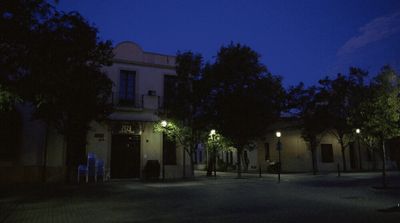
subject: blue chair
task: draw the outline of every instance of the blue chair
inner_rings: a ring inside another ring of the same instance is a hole
[[[96,157],[95,153],[88,153],[87,163],[88,173],[88,179],[89,177],[94,178],[95,182],[96,180]]]
[[[97,178],[100,177],[101,177],[101,178],[104,183],[105,174],[104,161],[100,159],[99,159],[97,160],[96,161],[96,169],[95,180],[97,183]]]
[[[87,160],[87,164],[85,165],[82,164],[78,166],[78,173],[77,178],[78,184],[79,184],[81,176],[84,175],[85,177],[85,179],[87,184],[89,180],[89,176],[94,177],[96,181],[96,157],[95,153],[88,153]]]
[[[81,175],[84,175],[85,176],[86,184],[88,181],[88,170],[87,165],[80,165],[78,166],[78,170],[77,181],[79,185]]]

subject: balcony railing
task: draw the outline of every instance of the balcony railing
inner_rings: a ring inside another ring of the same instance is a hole
[[[154,95],[142,94],[138,94],[134,95],[133,99],[127,100],[123,98],[119,97],[118,93],[114,92],[111,99],[112,103],[115,107],[124,108],[149,109],[154,110],[165,109],[170,102],[170,100],[164,100],[164,98],[160,96]]]
[[[117,107],[136,108],[143,108],[144,96],[144,95],[135,94],[133,98],[127,99],[119,96],[119,94],[114,92],[113,94],[112,92],[112,104]]]

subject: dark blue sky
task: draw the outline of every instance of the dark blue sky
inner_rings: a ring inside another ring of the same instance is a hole
[[[133,0],[60,0],[58,8],[65,11],[77,11],[98,27],[102,39],[111,39],[114,44],[126,40],[131,40],[141,45],[145,51],[174,54],[179,50],[190,50],[203,54],[206,60],[212,61],[221,45],[232,42],[239,42],[250,46],[262,56],[262,61],[272,73],[283,76],[286,86],[303,81],[308,85],[313,84],[326,75],[334,75],[339,72],[347,72],[348,66],[358,66],[368,70],[374,75],[383,64],[390,64],[400,72],[400,0],[294,0],[290,1],[278,0],[269,1],[243,0],[183,0],[177,1],[162,0],[158,1],[148,0],[137,1]]]

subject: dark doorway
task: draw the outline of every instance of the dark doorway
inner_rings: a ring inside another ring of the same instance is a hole
[[[111,167],[110,165],[111,173],[111,178],[140,178],[140,136],[138,135],[112,135],[111,158]]]
[[[354,144],[356,143],[351,143],[350,142],[349,147],[350,163],[351,169],[355,169],[357,168],[356,163],[357,163],[356,158],[356,152]]]

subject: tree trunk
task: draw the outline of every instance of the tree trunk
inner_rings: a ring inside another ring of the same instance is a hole
[[[213,165],[214,177],[216,177],[217,160],[217,155],[216,148],[214,145],[213,152]]]
[[[212,166],[213,160],[212,162],[213,156],[211,153],[210,148],[207,148],[207,174],[205,175],[210,176],[212,175],[212,170],[213,170]]]
[[[376,171],[377,169],[377,162],[375,154],[375,149],[371,148],[373,149],[370,149],[371,156],[372,162],[372,170]]]
[[[360,138],[361,137],[357,136],[358,150],[359,165],[360,170],[364,169],[363,168],[362,161],[362,157],[360,143]]]
[[[343,168],[343,172],[346,172],[347,170],[346,160],[345,155],[345,148],[341,145],[342,148],[341,149],[342,156]]]
[[[190,162],[191,170],[191,176],[193,177],[195,176],[194,171],[194,166],[195,160],[194,160],[196,156],[195,157],[195,152],[196,154],[198,147],[197,149],[197,144],[192,144],[192,148],[195,148],[193,149],[192,149],[190,155],[191,153],[190,159],[191,157],[191,164]]]
[[[48,138],[48,134],[49,128],[47,124],[46,126],[44,143],[43,156],[43,164],[42,175],[42,179],[43,183],[46,183],[47,177],[47,154]]]
[[[207,176],[211,176],[212,174],[212,169],[213,171],[212,164],[213,163],[212,160],[211,156],[206,159],[208,159],[207,172]]]
[[[383,138],[382,140],[382,185],[385,189],[387,187],[386,176],[386,155],[385,142]]]
[[[191,172],[191,177],[194,177],[194,155],[193,151],[189,154],[191,154],[190,157],[190,167],[191,169],[190,168]]]
[[[346,162],[345,151],[346,147],[344,143],[344,134],[339,134],[338,139],[339,144],[340,144],[342,156],[343,168],[343,172],[346,172],[347,170],[347,166]]]
[[[311,149],[312,163],[313,175],[317,175],[316,174],[318,170],[316,156],[316,149],[314,145],[312,147],[311,145]]]
[[[186,176],[186,172],[185,174],[186,170],[185,171],[186,167],[186,160],[185,153],[186,149],[184,146],[182,153],[182,168],[183,166],[182,171],[183,171],[182,174],[182,178],[185,178]]]
[[[238,149],[237,152],[237,177],[240,178],[241,178],[241,150]]]

